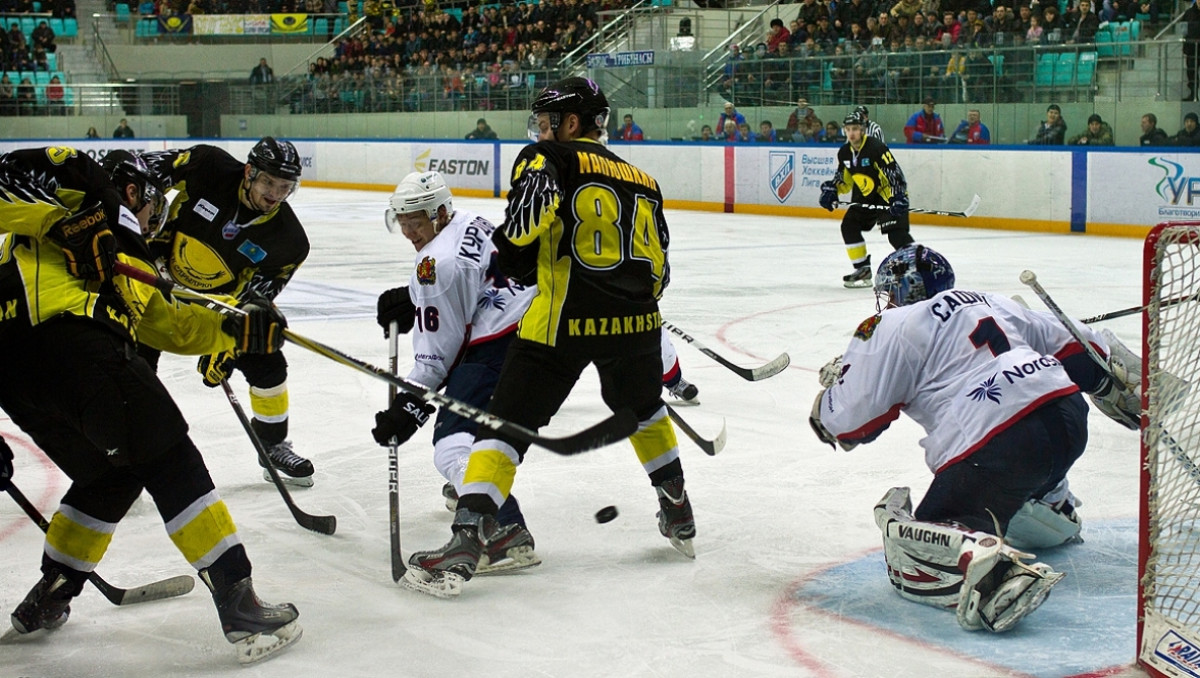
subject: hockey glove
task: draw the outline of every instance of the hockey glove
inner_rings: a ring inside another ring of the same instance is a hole
[[[909,202],[907,196],[893,196],[888,208],[888,214],[894,217],[900,217],[905,215],[910,211]]]
[[[823,388],[829,388],[840,378],[843,372],[843,366],[842,357],[840,354],[820,368],[819,373],[819,381]]]
[[[814,432],[821,441],[828,444],[835,449],[839,446],[844,450],[850,450],[857,446],[858,442],[848,442],[840,440],[825,428],[820,419],[821,406],[823,401],[823,397],[827,389],[823,388],[818,394],[814,402],[811,414],[810,413],[809,422]]]
[[[394,438],[396,446],[408,441],[421,426],[425,424],[435,408],[427,404],[418,396],[408,393],[402,393],[397,395],[388,410],[378,412],[375,416],[376,426],[372,430],[372,435],[378,444],[386,447],[391,445]]]
[[[384,329],[385,338],[389,337],[389,328],[392,321],[397,322],[399,334],[405,334],[411,331],[414,325],[415,317],[415,309],[408,292],[408,286],[387,290],[380,295],[377,302],[377,322]]]
[[[236,366],[237,358],[233,350],[224,352],[200,356],[196,370],[203,375],[203,383],[210,388],[218,386],[231,375]]]
[[[282,347],[284,340],[283,331],[287,326],[286,318],[269,299],[259,293],[252,293],[239,305],[244,314],[226,317],[222,324],[222,330],[234,337],[236,350],[245,353],[268,354],[276,352]]]
[[[6,491],[11,485],[11,480],[14,470],[13,462],[14,458],[14,454],[4,439],[0,436],[0,491]]]
[[[1089,393],[1089,397],[1098,409],[1111,419],[1131,430],[1138,430],[1140,426],[1141,408],[1141,399],[1136,386],[1126,386],[1124,390],[1118,387],[1113,377],[1105,376],[1101,380],[1097,389]]]
[[[108,225],[106,213],[102,205],[97,203],[62,219],[49,229],[47,236],[63,249],[68,271],[74,278],[103,282],[111,279],[117,259],[117,242]]]
[[[831,212],[834,211],[836,203],[838,199],[838,193],[835,181],[830,180],[822,183],[820,188],[821,192],[819,203],[821,207]]]

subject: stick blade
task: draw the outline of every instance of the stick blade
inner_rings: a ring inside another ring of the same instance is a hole
[[[981,197],[976,193],[973,197],[972,201],[965,211],[963,211],[963,216],[968,217],[972,216],[978,208],[981,201]]]
[[[149,584],[127,589],[121,589],[108,584],[101,586],[93,580],[102,594],[114,604],[120,606],[129,605],[182,596],[192,591],[195,585],[195,579],[189,575],[180,575]]]
[[[667,405],[667,411],[670,418],[680,430],[709,456],[714,456],[725,447],[727,432],[724,419],[722,421],[722,428],[719,434],[711,440],[705,439],[682,418],[671,406]]]
[[[331,535],[335,533],[337,523],[336,516],[330,515],[324,515],[320,516],[305,513],[301,511],[296,511],[294,516],[300,526],[317,533],[325,535]]]
[[[790,364],[790,356],[785,352],[771,361],[759,367],[750,370],[750,381],[759,381],[774,376],[787,368]]]

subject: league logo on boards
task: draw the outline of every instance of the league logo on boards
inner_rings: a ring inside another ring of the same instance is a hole
[[[416,267],[415,271],[419,284],[424,285],[432,285],[436,284],[436,260],[426,255]]]
[[[794,190],[796,181],[795,172],[795,155],[791,152],[769,152],[769,170],[770,184],[773,194],[780,203],[784,203]]]
[[[1188,675],[1200,678],[1200,650],[1197,646],[1173,631],[1167,631],[1156,644],[1154,652],[1155,656]]]

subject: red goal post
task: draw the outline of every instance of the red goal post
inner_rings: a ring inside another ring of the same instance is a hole
[[[1137,640],[1138,663],[1153,677],[1200,678],[1200,403],[1200,390],[1190,387],[1200,381],[1200,303],[1171,302],[1200,292],[1200,221],[1162,223],[1153,228],[1145,239],[1142,331],[1142,407]]]

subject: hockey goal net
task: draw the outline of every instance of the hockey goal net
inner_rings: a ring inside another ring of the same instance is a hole
[[[1194,303],[1200,290],[1200,222],[1174,222],[1157,225],[1147,236],[1144,248],[1143,383],[1143,410],[1138,607],[1138,661],[1150,675],[1200,678],[1200,409],[1195,401],[1200,394],[1189,387],[1200,382],[1200,305]]]

